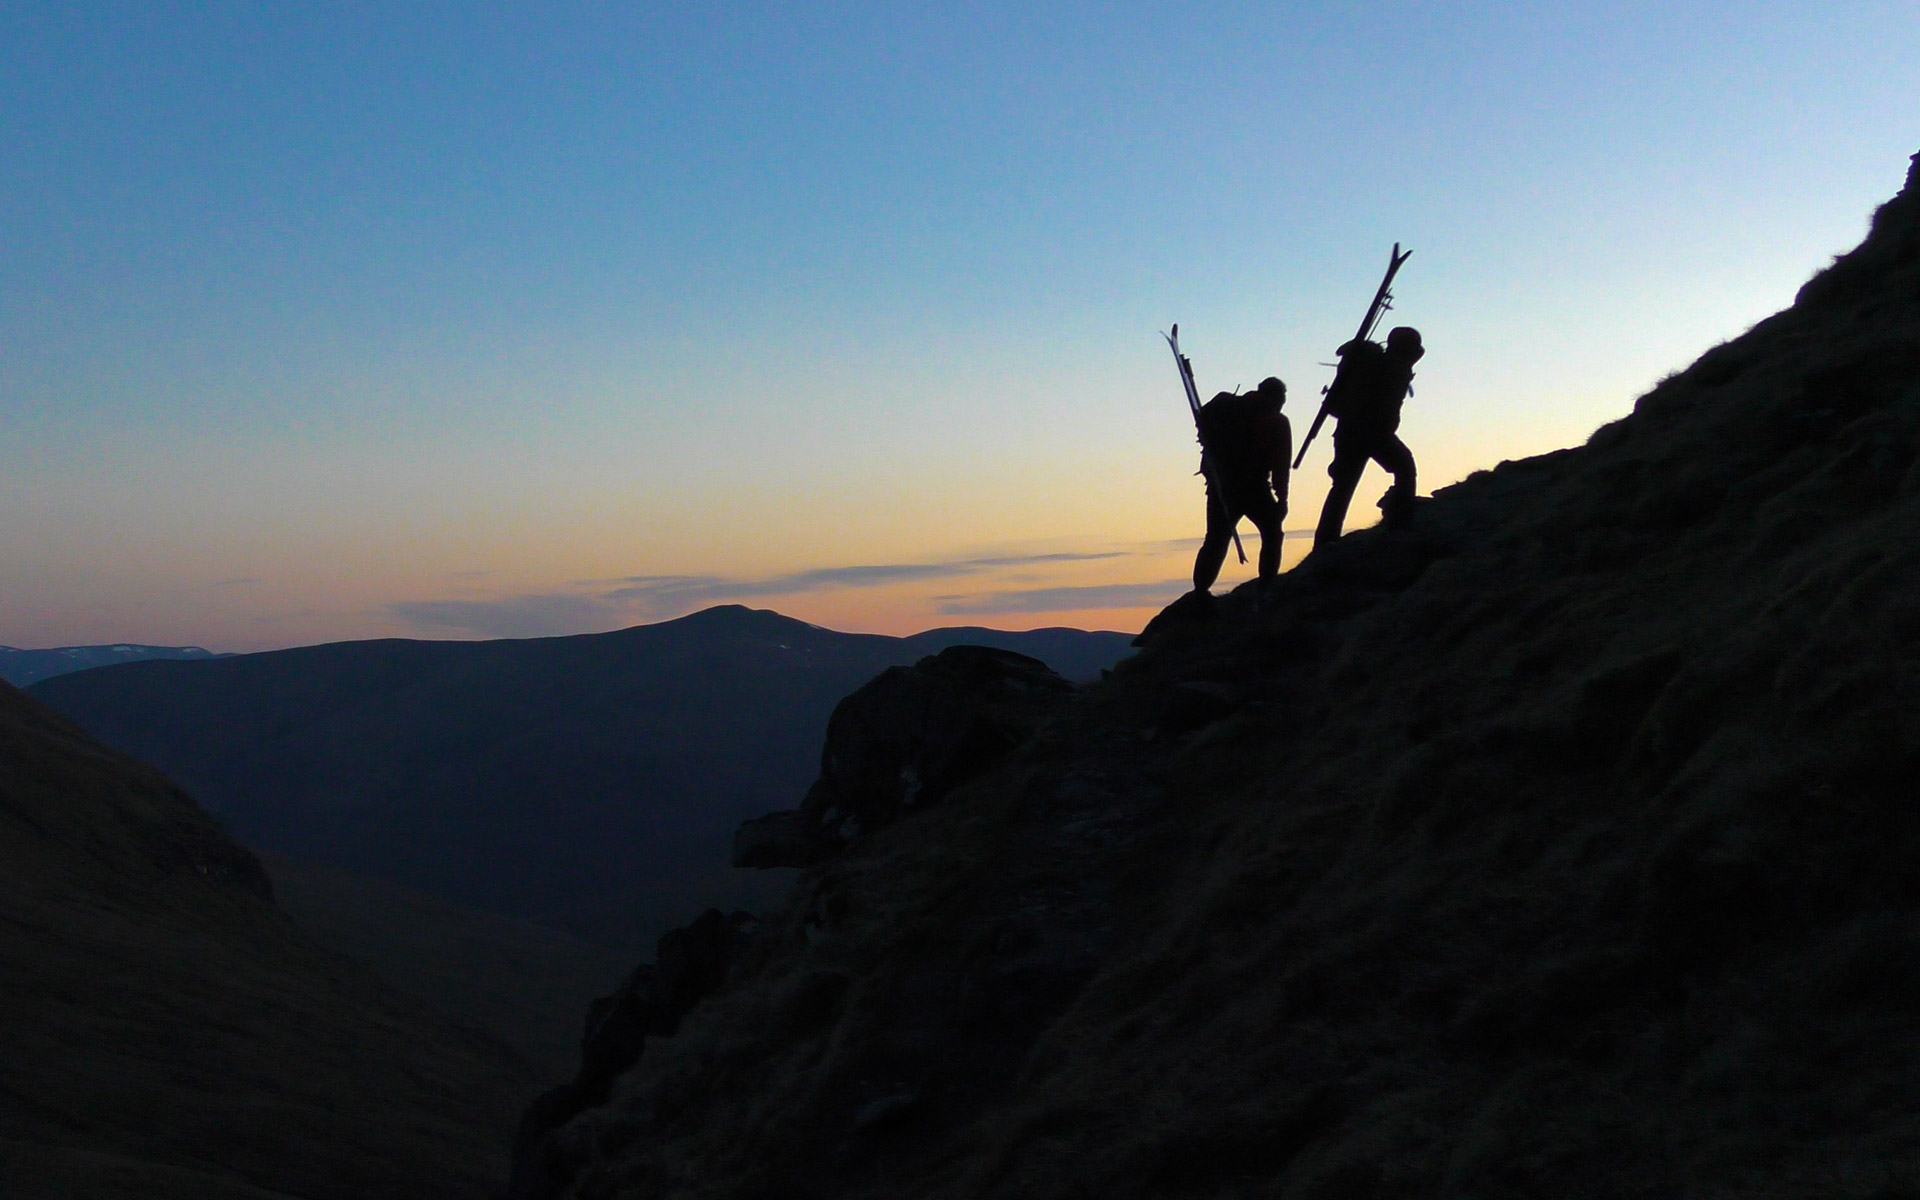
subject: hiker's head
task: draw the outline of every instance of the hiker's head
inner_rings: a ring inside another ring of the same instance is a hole
[[[1256,389],[1256,394],[1266,401],[1270,403],[1277,409],[1284,404],[1286,396],[1286,388],[1283,382],[1276,377],[1268,377],[1260,382]]]
[[[1390,331],[1386,340],[1386,348],[1388,352],[1409,362],[1416,361],[1423,356],[1424,350],[1419,332],[1411,327],[1397,327]]]

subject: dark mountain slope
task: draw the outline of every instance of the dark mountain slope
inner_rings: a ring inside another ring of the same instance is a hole
[[[0,1196],[298,1196],[313,1200],[484,1195],[505,1173],[500,1146],[534,1073],[502,1047],[441,1022],[384,989],[366,974],[298,937],[273,904],[262,868],[159,772],[95,744],[69,722],[0,683]]]
[[[619,1080],[610,1101],[555,1132],[548,1194],[578,1197],[1909,1196],[1920,1181],[1920,629],[1920,164],[1859,249],[1809,284],[1795,305],[1665,382],[1585,446],[1476,475],[1425,505],[1415,533],[1358,533],[1294,570],[1257,614],[1241,595],[1217,623],[1171,627],[1108,682],[1081,695],[1006,766],[803,874],[792,905],[747,948],[727,984]]]
[[[728,881],[727,841],[737,821],[783,803],[812,776],[827,715],[841,696],[886,666],[913,660],[957,639],[977,636],[1070,659],[1072,666],[1106,665],[1125,652],[1125,636],[1049,629],[1027,633],[945,629],[906,639],[836,633],[768,612],[726,606],[674,621],[601,635],[472,643],[387,640],[333,644],[203,662],[149,662],[48,680],[33,693],[105,741],[166,769],[250,845],[432,893],[473,908],[597,929],[596,911],[650,907],[674,923],[730,885],[737,892],[754,881]]]
[[[544,1078],[563,1078],[571,1072],[579,1054],[580,1013],[591,1000],[610,991],[631,967],[630,955],[533,922],[474,911],[394,885],[263,853],[260,857],[273,882],[275,900],[302,933],[322,947],[371,968],[388,985],[462,1026],[483,1030],[520,1054]]]

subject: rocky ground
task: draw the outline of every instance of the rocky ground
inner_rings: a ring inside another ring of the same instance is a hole
[[[1920,164],[1861,247],[1808,284],[1794,306],[1666,380],[1583,446],[1475,475],[1424,505],[1412,533],[1362,532],[1311,558],[1258,600],[1244,588],[1210,621],[1171,621],[1109,680],[1068,697],[1025,744],[938,800],[852,838],[803,874],[787,910],[724,941],[730,966],[637,1042],[587,1098],[522,1138],[519,1194],[556,1197],[1711,1196],[1895,1196],[1920,1192],[1920,804]]]

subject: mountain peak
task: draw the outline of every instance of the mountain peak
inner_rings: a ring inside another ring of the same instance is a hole
[[[753,629],[820,628],[770,609],[758,609],[739,604],[723,604],[709,607],[661,624],[695,627]]]

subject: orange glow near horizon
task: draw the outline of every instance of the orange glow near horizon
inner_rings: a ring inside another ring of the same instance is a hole
[[[726,501],[704,506],[685,496],[645,497],[630,507],[597,507],[563,495],[531,496],[504,511],[436,522],[384,519],[378,503],[332,529],[294,528],[275,538],[219,519],[230,499],[217,489],[197,504],[149,515],[148,529],[120,527],[104,562],[52,546],[47,571],[9,587],[7,618],[36,635],[8,639],[38,646],[140,641],[244,651],[367,637],[465,638],[594,632],[668,619],[722,602],[772,609],[828,628],[898,635],[951,624],[1021,629],[1071,625],[1133,631],[1185,588],[1202,519],[1202,496],[1185,448],[1177,442],[1154,463],[1122,463],[1078,479],[1041,466],[974,481],[979,500],[950,480],[930,479],[921,490],[867,483],[889,503],[868,504],[852,489],[781,507],[766,492],[723,488]],[[1230,557],[1219,586],[1229,588],[1253,572]],[[1319,496],[1299,485],[1292,526]],[[1289,540],[1282,563],[1298,561],[1306,542]],[[282,486],[282,502],[298,507],[297,487]],[[1248,553],[1257,552],[1257,533],[1245,526]],[[161,491],[167,480],[135,480]],[[1103,526],[1122,537],[1090,535]]]

